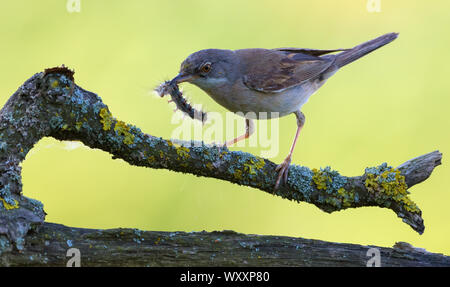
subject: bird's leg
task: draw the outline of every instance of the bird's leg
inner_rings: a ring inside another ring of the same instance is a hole
[[[226,147],[233,145],[238,142],[242,140],[247,139],[254,131],[254,124],[252,120],[250,119],[246,119],[246,130],[245,134],[235,138],[233,140],[227,141],[225,142],[225,146],[228,146]]]
[[[295,137],[289,153],[288,155],[283,162],[276,167],[276,171],[278,172],[278,176],[276,181],[275,188],[276,189],[278,188],[282,180],[286,183],[287,183],[288,174],[288,170],[291,162],[292,154],[294,150],[298,137],[303,126],[305,122],[305,118],[304,114],[300,111],[296,111],[295,114],[297,118],[297,129]]]

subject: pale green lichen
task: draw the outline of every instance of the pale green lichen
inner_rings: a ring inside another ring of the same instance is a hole
[[[407,185],[404,177],[399,170],[389,166],[385,163],[377,167],[366,168],[366,176],[365,185],[368,191],[376,196],[375,199],[379,204],[383,206],[390,205],[390,199],[401,205],[407,211],[415,213],[420,213],[420,210],[417,206],[408,196]]]
[[[49,123],[52,129],[60,129],[63,125],[63,118],[61,117],[56,113],[55,112],[55,116],[54,116],[50,119]]]
[[[0,141],[0,152],[5,152],[7,151],[7,147],[8,147],[6,142],[2,141]]]
[[[293,187],[294,190],[300,191],[293,193],[293,198],[297,201],[301,201],[312,202],[312,196],[314,191],[312,183],[312,179],[313,173],[309,168],[302,166],[292,165],[289,170],[288,184]]]

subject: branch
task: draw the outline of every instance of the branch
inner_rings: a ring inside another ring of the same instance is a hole
[[[134,229],[114,229],[104,230],[73,228],[51,223],[44,223],[38,233],[32,232],[27,237],[27,242],[22,252],[16,252],[10,244],[0,244],[0,266],[65,266],[71,257],[65,257],[69,248],[77,248],[80,252],[80,263],[81,267],[94,266],[239,266],[263,267],[284,266],[306,267],[311,266],[354,266],[365,267],[374,254],[368,252],[370,248],[377,248],[380,252],[380,267],[398,266],[450,266],[450,257],[431,253],[419,248],[415,248],[404,242],[399,242],[392,248],[336,243],[292,237],[249,235],[229,231],[199,232],[167,232],[145,231]]]
[[[239,151],[231,151],[224,147],[213,146],[202,143],[184,142],[180,145],[175,142],[143,133],[138,127],[128,124],[115,118],[99,96],[76,85],[73,80],[73,72],[64,67],[48,69],[31,77],[10,98],[0,112],[0,202],[0,234],[5,234],[21,249],[24,245],[23,238],[28,231],[43,223],[45,216],[42,204],[38,201],[22,196],[21,171],[20,164],[34,145],[42,138],[48,136],[61,140],[79,140],[87,146],[111,153],[113,158],[120,158],[132,165],[166,169],[200,176],[211,177],[255,188],[290,200],[310,202],[325,212],[330,212],[366,206],[377,206],[391,209],[417,232],[423,233],[424,227],[421,211],[409,197],[407,189],[429,177],[436,166],[440,164],[442,154],[436,151],[408,161],[396,169],[385,164],[375,167],[367,168],[362,176],[354,177],[345,177],[327,167],[319,170],[295,165],[290,166],[288,181],[286,185],[275,191],[274,187],[276,178],[275,163],[263,158]]]

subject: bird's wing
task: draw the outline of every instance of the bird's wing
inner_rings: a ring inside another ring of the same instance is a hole
[[[289,48],[277,48],[272,50],[279,51],[280,51],[292,53],[301,53],[310,55],[315,56],[319,56],[327,54],[342,51],[346,51],[350,49],[341,49],[321,50],[316,49],[298,48],[291,48],[287,47]]]
[[[320,57],[296,51],[295,52],[272,50],[258,50],[258,61],[245,61],[250,64],[243,76],[243,82],[248,88],[262,92],[269,93],[274,93],[281,92],[286,89],[300,84],[306,81],[318,76],[332,65],[334,61],[334,57]],[[253,59],[256,53],[253,52]]]

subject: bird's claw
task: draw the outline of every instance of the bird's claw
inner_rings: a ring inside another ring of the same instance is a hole
[[[285,183],[287,183],[288,176],[288,172],[291,161],[291,157],[289,156],[280,164],[276,167],[275,171],[279,173],[278,174],[274,190],[278,189],[279,186],[282,181]]]

